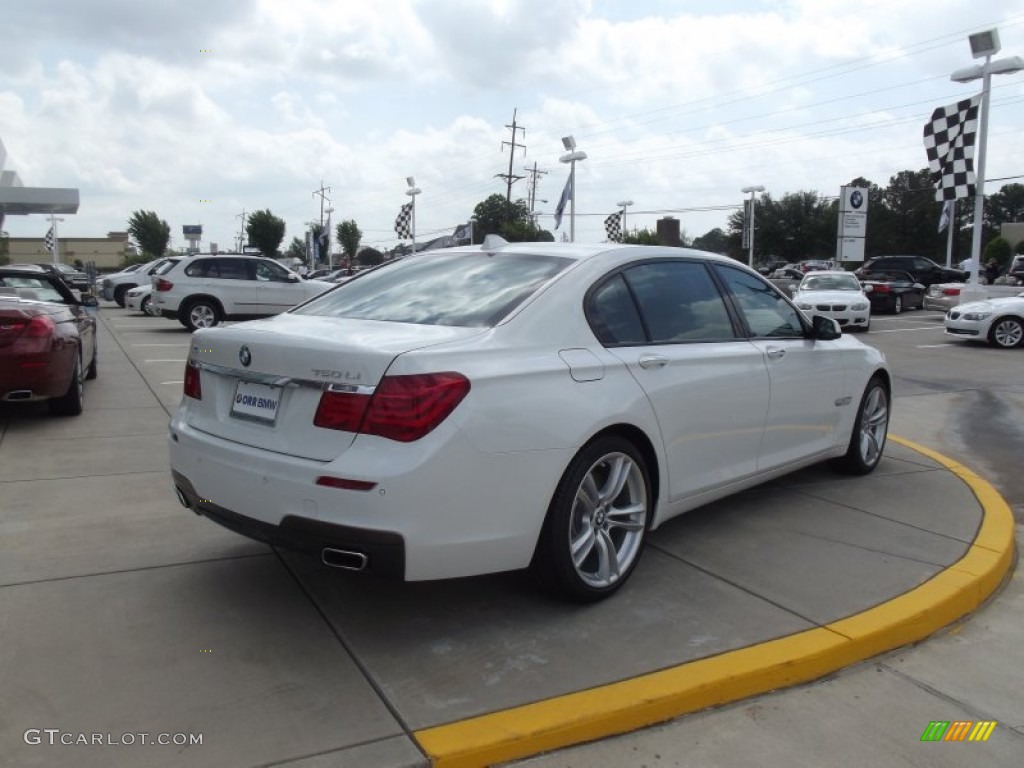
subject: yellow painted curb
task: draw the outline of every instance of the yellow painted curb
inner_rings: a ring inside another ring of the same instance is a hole
[[[841,668],[926,637],[977,608],[997,588],[1013,564],[1014,522],[1008,505],[990,484],[966,467],[927,448],[893,435],[890,440],[933,459],[967,483],[983,508],[980,529],[964,557],[923,584],[879,606],[819,628],[608,685],[415,732],[416,740],[438,768],[473,768],[516,759],[633,730],[707,708],[819,678]]]

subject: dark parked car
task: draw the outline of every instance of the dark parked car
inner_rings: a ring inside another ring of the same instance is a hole
[[[71,265],[59,263],[57,264],[48,264],[42,263],[38,265],[45,270],[60,277],[73,288],[80,291],[88,291],[90,288],[90,282],[87,274]]]
[[[1007,272],[1007,277],[1014,281],[1014,284],[1019,286],[1024,284],[1024,255],[1017,255],[1014,258]]]
[[[858,277],[871,304],[872,310],[898,314],[905,310],[922,309],[926,286],[914,280],[913,276],[904,272],[891,271],[859,274]]]
[[[894,272],[900,272],[909,274],[915,282],[922,284],[926,288],[934,283],[965,282],[969,274],[962,270],[942,267],[929,259],[918,256],[901,256],[879,256],[868,260],[854,273],[860,278],[869,273]]]
[[[51,412],[62,415],[78,415],[82,410],[84,389],[83,380],[95,378],[97,373],[96,319],[86,310],[99,302],[91,296],[78,300],[63,280],[51,274],[30,268],[0,267],[0,401],[15,402],[48,400]]]

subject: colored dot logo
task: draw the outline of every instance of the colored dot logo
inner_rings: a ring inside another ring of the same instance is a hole
[[[212,49],[200,49],[200,53],[212,53]]]
[[[213,650],[211,649],[200,649],[200,653],[213,653]]]
[[[211,199],[200,199],[199,202],[202,203],[211,203],[214,201]]]

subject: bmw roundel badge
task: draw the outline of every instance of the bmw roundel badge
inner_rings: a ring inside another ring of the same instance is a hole
[[[243,367],[247,367],[251,364],[252,360],[252,355],[250,350],[247,345],[243,345],[239,351],[239,359]]]

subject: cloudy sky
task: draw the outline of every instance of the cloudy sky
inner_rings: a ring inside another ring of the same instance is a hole
[[[589,157],[577,166],[577,241],[602,241],[604,218],[620,200],[631,199],[628,227],[653,227],[661,215],[675,215],[691,237],[722,226],[745,186],[761,184],[776,198],[801,190],[835,197],[840,186],[861,175],[883,186],[894,173],[926,166],[920,130],[933,109],[980,92],[980,85],[950,83],[950,72],[972,64],[967,34],[997,26],[1005,55],[1024,55],[1024,0],[715,0],[88,0],[36,0],[5,5],[0,48],[0,137],[8,150],[7,169],[17,171],[26,185],[80,188],[82,207],[62,224],[61,235],[96,236],[124,228],[132,210],[154,210],[171,224],[173,245],[182,246],[181,225],[203,224],[206,244],[233,245],[243,211],[268,208],[287,222],[286,244],[321,214],[314,190],[327,185],[334,219],[355,219],[367,243],[383,249],[398,242],[392,226],[411,174],[423,192],[416,200],[419,239],[453,231],[487,195],[506,190],[495,174],[507,173],[513,109],[522,128],[512,171],[521,176],[535,163],[542,172],[537,191],[541,227],[554,228],[552,213],[567,175],[560,138],[571,133]],[[987,176],[1024,182],[1024,79],[1024,74],[993,78]],[[12,236],[42,236],[49,225],[43,217],[10,217],[4,225]],[[514,184],[513,196],[527,198],[527,179]]]

